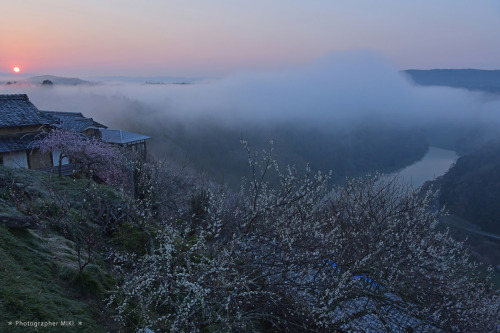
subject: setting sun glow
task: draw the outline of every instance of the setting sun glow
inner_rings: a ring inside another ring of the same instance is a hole
[[[13,71],[17,73],[20,72],[20,68],[16,66],[16,67],[13,68]]]

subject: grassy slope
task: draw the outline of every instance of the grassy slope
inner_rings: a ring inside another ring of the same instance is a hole
[[[75,281],[76,266],[76,257],[72,242],[51,230],[21,230],[11,229],[0,223],[0,332],[25,332],[29,331],[58,332],[100,332],[113,330],[111,320],[101,313],[104,309],[102,301],[106,291],[112,288],[112,277],[104,270],[105,264],[88,266],[81,281]],[[69,197],[78,196],[80,189],[86,184],[86,180],[73,180],[69,178],[52,178],[44,174],[28,170],[16,170],[0,167],[0,179],[12,179],[26,185],[37,202],[50,200],[46,186],[47,182],[52,187],[64,192]],[[37,328],[16,327],[15,321],[59,321],[74,321],[75,327]],[[1,189],[0,214],[4,216],[23,216],[18,205],[6,195],[5,183]],[[103,187],[103,191],[112,192],[109,188]],[[13,322],[12,326],[7,325],[9,321]],[[77,324],[81,321],[82,325]]]
[[[8,328],[8,321],[58,321],[65,320],[82,321],[82,325],[79,331],[97,332],[102,331],[95,322],[92,311],[85,302],[75,299],[66,288],[63,288],[64,282],[59,276],[62,269],[55,261],[53,253],[48,249],[46,241],[35,236],[28,230],[14,231],[0,225],[0,330],[15,331],[26,331],[26,328],[12,326]],[[65,329],[57,328],[56,331],[74,331],[75,327]]]

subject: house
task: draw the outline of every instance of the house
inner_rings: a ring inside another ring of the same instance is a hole
[[[96,137],[107,143],[129,148],[133,151],[136,151],[146,153],[146,141],[151,137],[140,134],[122,130],[116,130],[108,129],[108,127],[95,121],[91,118],[86,118],[80,113],[49,111],[40,111],[44,116],[52,119],[57,127],[69,130],[73,130],[91,137]]]
[[[105,142],[123,147],[126,147],[134,151],[142,153],[144,156],[146,153],[146,140],[150,139],[150,137],[135,133],[122,130],[118,130],[102,129],[101,127],[100,132],[102,141]]]
[[[13,167],[21,167],[33,169],[42,168],[46,166],[52,166],[52,157],[49,155],[42,155],[36,148],[30,146],[35,139],[36,135],[40,133],[43,129],[51,126],[51,121],[43,116],[33,104],[29,100],[27,95],[0,95],[0,164]]]
[[[107,143],[126,147],[132,150],[146,153],[146,142],[150,137],[131,132],[119,130],[109,130],[106,126],[95,121],[91,118],[86,118],[81,113],[38,110],[30,101],[26,94],[13,94],[11,95],[0,95],[0,164],[12,167],[22,167],[32,169],[42,169],[57,166],[59,162],[59,152],[55,151],[50,154],[41,154],[36,145],[36,141],[45,131],[56,128],[76,131],[90,137],[96,137]],[[62,161],[61,165],[68,163],[67,159]]]
[[[84,117],[82,113],[67,112],[51,111],[40,111],[45,117],[51,120],[54,126],[68,130],[74,130],[78,132],[86,135],[90,137],[96,137],[100,138],[100,129],[106,129],[108,127],[95,121],[91,118]]]

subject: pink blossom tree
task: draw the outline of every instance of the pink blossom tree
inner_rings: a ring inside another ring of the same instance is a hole
[[[117,183],[123,180],[126,176],[124,168],[124,156],[118,148],[105,143],[94,137],[89,137],[72,130],[54,129],[44,136],[38,143],[42,153],[46,153],[59,152],[58,174],[61,176],[61,167],[64,158],[68,158],[69,162],[76,165],[78,169],[85,173],[89,180],[94,176],[108,183]]]

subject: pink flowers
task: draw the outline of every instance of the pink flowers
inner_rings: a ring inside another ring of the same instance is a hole
[[[105,143],[94,137],[89,137],[73,130],[54,129],[41,139],[39,143],[41,153],[59,153],[59,169],[65,157],[69,160],[69,163],[75,164],[77,170],[83,172],[89,179],[94,176],[101,180],[111,184],[117,184],[121,182],[125,179],[126,175],[124,168],[124,157],[118,148],[112,146]]]

